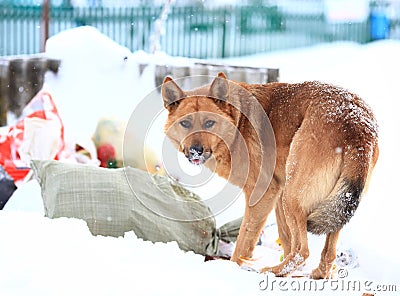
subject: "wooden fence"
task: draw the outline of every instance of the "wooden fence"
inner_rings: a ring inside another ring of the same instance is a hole
[[[6,125],[7,121],[7,112],[9,111],[15,114],[17,117],[20,116],[24,106],[31,100],[42,87],[44,82],[44,76],[47,71],[51,71],[57,74],[60,63],[61,62],[58,60],[46,58],[45,56],[39,55],[35,56],[0,58],[0,126]]]
[[[43,87],[45,72],[50,71],[57,73],[62,61],[55,59],[48,58],[44,55],[35,55],[33,56],[17,56],[0,58],[0,126],[7,125],[7,113],[12,112],[18,117],[21,113],[24,107],[36,94]],[[206,61],[188,60],[187,64],[178,66],[177,65],[159,64],[154,65],[154,75],[155,85],[161,85],[165,76],[170,75],[177,78],[194,75],[205,78],[204,83],[208,82],[206,76],[214,76],[221,71],[226,73],[231,80],[242,81],[249,83],[261,83],[274,82],[279,80],[279,69],[271,68],[261,68],[234,66],[226,64],[207,63]],[[149,64],[139,64],[138,66],[141,73]],[[193,88],[189,84],[188,88]]]

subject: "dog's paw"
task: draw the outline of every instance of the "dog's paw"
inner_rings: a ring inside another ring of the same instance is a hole
[[[242,266],[241,265],[242,269],[255,272],[260,273],[260,270],[258,265],[257,267],[257,262],[259,262],[259,258],[252,258],[244,257],[240,257],[240,258],[242,261],[243,265]]]
[[[254,263],[257,259],[252,258],[244,256],[235,256],[233,255],[230,260],[237,263],[240,266],[244,264],[249,265],[253,265]]]
[[[283,267],[282,264],[278,265],[273,267],[265,267],[259,270],[259,273],[273,273],[275,276],[284,277],[290,274],[290,272],[287,272],[284,267]]]
[[[313,270],[310,275],[310,278],[315,280],[324,279],[331,279],[333,278],[333,274],[332,270],[323,270],[319,267]]]
[[[276,266],[272,267],[266,267],[261,269],[260,272],[263,273],[270,272],[275,274],[276,276],[285,277],[289,275],[295,271],[301,266],[305,263],[305,258],[300,255],[298,253],[294,255],[290,254],[286,257],[282,263]]]
[[[241,256],[240,255],[239,260],[241,260],[242,263],[248,265],[253,265],[256,260],[257,262],[257,259],[253,258],[245,257]]]

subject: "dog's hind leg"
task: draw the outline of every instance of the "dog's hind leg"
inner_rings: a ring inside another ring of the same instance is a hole
[[[333,233],[327,234],[324,248],[321,254],[321,260],[318,267],[312,271],[310,277],[313,279],[327,279],[331,277],[331,274],[333,263],[336,258],[336,246],[338,239],[340,230]]]
[[[285,174],[286,172],[285,187],[282,193],[281,201],[283,211],[280,212],[278,206],[278,213],[286,220],[286,226],[281,227],[282,232],[288,232],[285,237],[290,237],[290,252],[288,253],[289,248],[286,246],[284,262],[276,266],[263,268],[260,272],[272,272],[278,276],[286,276],[293,272],[300,266],[304,264],[309,255],[307,232],[307,222],[310,210],[330,193],[336,182],[339,174],[339,169],[342,159],[329,149],[329,143],[324,143],[318,140],[313,136],[310,137],[310,126],[311,122],[303,122],[292,141],[286,163]]]

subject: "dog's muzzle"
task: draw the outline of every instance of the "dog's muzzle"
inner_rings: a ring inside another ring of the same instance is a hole
[[[205,162],[212,154],[211,150],[208,152],[204,151],[204,150],[203,146],[199,145],[192,145],[189,149],[188,154],[187,152],[186,156],[191,163],[196,165],[200,165],[205,163]]]

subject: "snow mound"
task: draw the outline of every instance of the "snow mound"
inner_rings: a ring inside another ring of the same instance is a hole
[[[100,118],[114,116],[119,119],[127,121],[136,104],[149,92],[155,87],[153,82],[144,83],[139,76],[139,63],[137,59],[128,49],[118,44],[92,27],[84,26],[62,32],[50,38],[46,44],[46,54],[51,57],[61,59],[61,64],[58,74],[48,73],[45,80],[47,88],[53,96],[65,125],[66,139],[78,139],[91,137]]]

